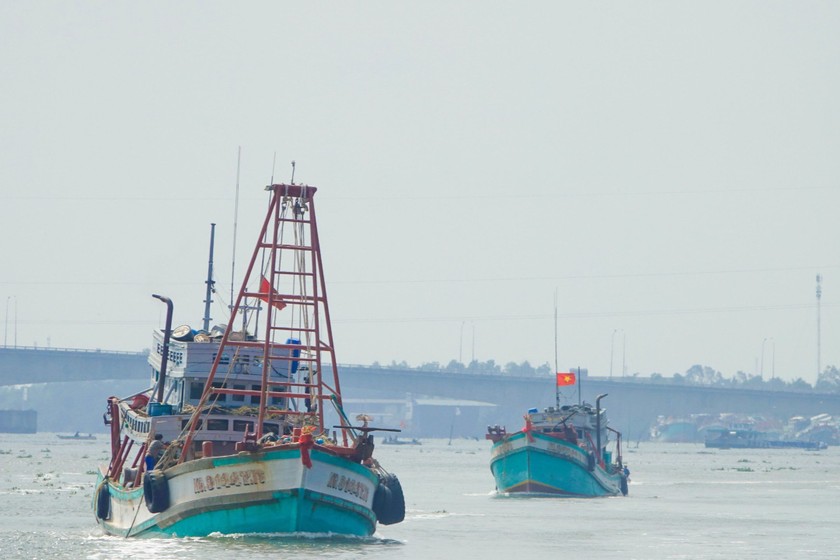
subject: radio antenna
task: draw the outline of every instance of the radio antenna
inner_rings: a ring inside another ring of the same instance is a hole
[[[274,185],[274,177],[276,161],[276,150],[274,153],[272,165],[272,170],[271,174],[270,185]]]
[[[554,346],[555,376],[559,375],[558,345],[558,289],[555,287],[554,300]],[[560,407],[560,402],[559,387],[555,385],[556,406],[558,410]]]
[[[294,185],[294,177],[296,161],[292,160],[291,163],[292,170],[290,184]]]
[[[232,255],[231,276],[230,295],[229,306],[233,311],[235,278],[235,264],[238,212],[239,191],[240,177],[241,151],[241,146],[238,147],[236,180],[235,189],[235,202],[233,228],[233,246]]]
[[[819,381],[819,377],[821,373],[821,328],[820,307],[822,291],[821,285],[822,279],[821,274],[816,274],[816,288],[817,332],[817,381]]]

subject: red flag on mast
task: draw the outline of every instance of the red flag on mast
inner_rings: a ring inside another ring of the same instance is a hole
[[[576,382],[576,375],[572,372],[567,373],[556,373],[556,382],[557,386],[565,386],[574,385]]]
[[[280,295],[272,288],[268,280],[263,275],[261,278],[259,293],[259,298],[267,303],[269,294],[270,293],[272,297],[272,305],[278,310],[283,310],[287,305],[280,299]]]

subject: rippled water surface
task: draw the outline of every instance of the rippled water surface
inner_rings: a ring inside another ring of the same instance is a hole
[[[107,437],[103,434],[95,441],[62,441],[54,434],[42,433],[35,435],[0,434],[0,554],[4,558],[46,559],[50,558],[267,559],[355,558],[386,559],[493,559],[520,560],[564,556],[597,559],[695,559],[838,558],[840,514],[840,447],[814,453],[795,450],[706,450],[702,445],[645,443],[624,453],[632,471],[628,498],[587,499],[529,498],[496,495],[489,467],[489,442],[468,440],[425,440],[422,446],[377,446],[376,455],[382,464],[400,477],[406,495],[407,513],[404,523],[379,527],[375,537],[362,539],[317,535],[215,536],[204,538],[121,538],[102,535],[89,508],[96,464],[107,459]]]

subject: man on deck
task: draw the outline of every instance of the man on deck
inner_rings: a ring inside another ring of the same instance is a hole
[[[153,470],[157,462],[164,452],[165,446],[162,440],[162,434],[156,434],[148,449],[145,459],[146,467],[146,471],[150,471]]]

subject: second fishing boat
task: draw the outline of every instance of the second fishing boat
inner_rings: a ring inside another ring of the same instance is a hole
[[[609,427],[605,411],[599,403],[606,395],[599,395],[594,406],[584,403],[559,405],[547,408],[542,412],[532,408],[525,416],[525,426],[517,432],[509,433],[502,426],[489,427],[485,438],[493,441],[490,466],[496,482],[497,491],[502,493],[547,494],[574,497],[590,497],[626,495],[628,491],[628,471],[622,461],[620,433]],[[557,373],[557,386],[573,385],[576,377],[574,373]]]

